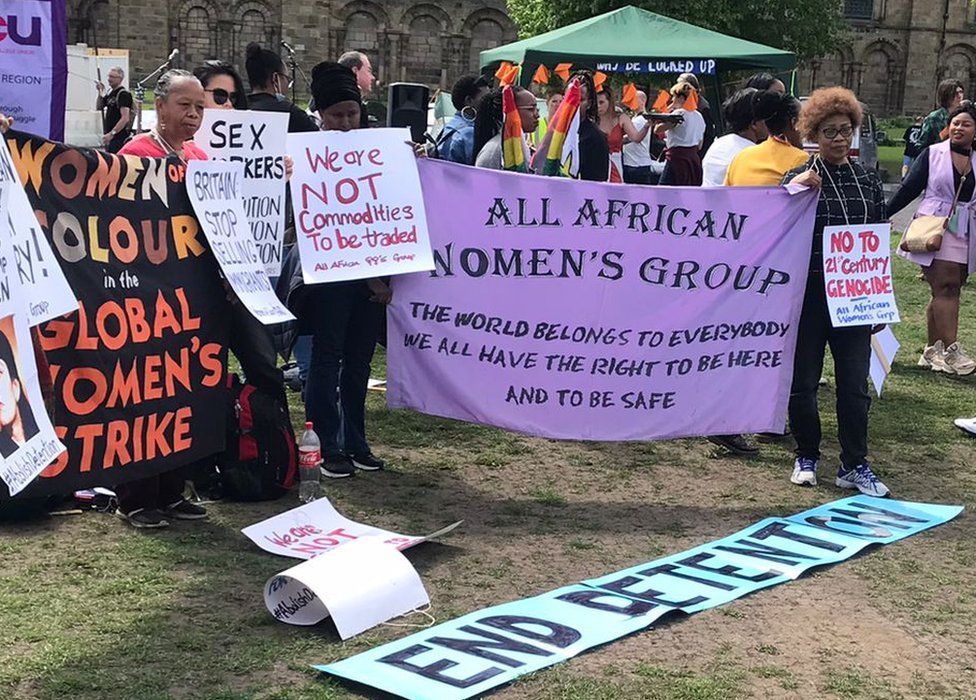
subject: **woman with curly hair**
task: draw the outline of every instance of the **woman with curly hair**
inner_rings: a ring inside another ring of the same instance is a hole
[[[874,474],[867,460],[868,417],[871,400],[867,388],[871,349],[871,326],[833,327],[827,305],[823,273],[822,244],[824,228],[828,226],[872,224],[887,221],[882,185],[875,171],[866,169],[848,157],[853,134],[860,126],[864,114],[854,93],[844,88],[834,87],[815,90],[804,106],[799,125],[800,132],[806,141],[815,142],[820,150],[804,164],[787,173],[782,183],[802,184],[820,189],[816,216],[808,279],[799,322],[789,409],[789,419],[797,447],[791,482],[802,486],[815,486],[820,455],[821,427],[817,401],[817,393],[826,348],[829,344],[834,363],[836,382],[836,406],[841,462],[834,481],[838,487],[858,490],[866,495],[884,497],[890,491]]]
[[[976,129],[976,109],[970,101],[964,101],[950,112],[948,140],[929,146],[920,153],[899,189],[888,204],[889,217],[901,210],[919,196],[924,195],[915,215],[949,216],[957,199],[959,216],[954,217],[944,235],[940,249],[933,253],[910,253],[903,255],[920,266],[931,289],[931,298],[926,310],[928,339],[918,364],[936,371],[966,376],[976,370],[976,362],[964,352],[957,339],[961,289],[970,271],[976,267],[976,248],[970,238],[976,231],[974,211],[971,207],[976,186],[976,154],[972,151]]]

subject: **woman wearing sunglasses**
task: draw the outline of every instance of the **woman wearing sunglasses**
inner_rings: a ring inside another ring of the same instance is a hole
[[[201,83],[205,92],[205,109],[237,109],[246,110],[248,107],[242,78],[230,64],[220,61],[208,61],[194,69],[193,74]]]
[[[799,130],[804,140],[818,144],[818,152],[803,165],[787,172],[781,184],[795,183],[819,189],[808,278],[799,321],[789,408],[789,422],[798,447],[790,482],[802,486],[816,486],[822,436],[817,395],[826,349],[829,344],[835,368],[838,437],[842,453],[834,484],[840,488],[857,490],[869,496],[885,497],[890,491],[874,474],[868,462],[868,417],[871,400],[867,388],[871,351],[871,325],[834,328],[827,305],[823,272],[822,242],[826,226],[875,224],[887,221],[883,188],[875,170],[868,170],[848,157],[853,135],[862,123],[863,111],[852,91],[839,87],[816,89],[807,100],[800,115]]]

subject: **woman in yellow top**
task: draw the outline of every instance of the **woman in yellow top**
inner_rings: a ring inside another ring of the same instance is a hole
[[[729,166],[724,184],[728,186],[778,186],[787,172],[806,163],[809,156],[801,147],[802,141],[797,129],[801,104],[795,97],[765,90],[756,96],[755,109],[757,117],[764,121],[769,131],[769,138],[763,142],[745,149],[734,158]]]

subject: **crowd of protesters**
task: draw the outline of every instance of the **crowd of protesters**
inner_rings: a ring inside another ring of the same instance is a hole
[[[626,106],[618,103],[609,81],[583,69],[571,77],[579,83],[579,178],[589,181],[711,187],[802,185],[819,191],[808,279],[800,317],[786,431],[797,443],[791,481],[800,486],[816,486],[822,436],[817,397],[827,347],[833,357],[840,461],[834,484],[879,497],[889,493],[868,462],[869,373],[872,327],[833,328],[824,291],[821,244],[825,226],[881,223],[922,196],[917,215],[956,216],[939,252],[907,256],[921,266],[932,295],[927,309],[928,341],[918,364],[943,373],[970,374],[976,367],[957,338],[960,290],[976,260],[968,239],[974,217],[976,110],[957,81],[943,81],[937,91],[938,108],[908,129],[903,183],[887,204],[878,174],[849,156],[865,114],[852,91],[838,87],[815,90],[802,104],[779,79],[764,73],[752,77],[721,105],[725,133],[716,136],[716,124],[696,76],[684,73],[648,108],[648,92],[631,89]],[[293,351],[300,364],[307,420],[312,421],[323,441],[323,475],[335,479],[384,468],[384,462],[373,454],[366,436],[365,405],[371,358],[383,332],[384,308],[393,295],[384,279],[305,286],[296,245],[286,253],[277,289],[298,320],[297,327],[279,342],[238,303],[231,301],[231,347],[250,383],[286,404],[278,353]],[[368,57],[353,51],[311,70],[311,103],[307,111],[287,99],[290,77],[279,54],[252,43],[243,57],[249,92],[242,77],[229,62],[209,61],[192,71],[168,70],[155,85],[156,126],[146,133],[132,135],[133,101],[124,88],[121,68],[108,72],[109,91],[99,84],[99,107],[105,109],[103,145],[111,152],[148,157],[174,156],[185,162],[208,157],[193,141],[206,108],[287,112],[290,132],[348,131],[369,126],[363,102],[376,81]],[[450,96],[456,112],[438,134],[430,155],[447,161],[497,170],[503,168],[504,86],[495,87],[486,76],[466,75],[456,82]],[[118,486],[119,515],[138,529],[165,527],[169,520],[203,519],[207,510],[184,498],[185,469]],[[565,94],[563,87],[546,86],[539,97],[530,89],[510,85],[522,126],[525,161],[540,147]],[[737,455],[758,452],[742,435],[709,438]]]

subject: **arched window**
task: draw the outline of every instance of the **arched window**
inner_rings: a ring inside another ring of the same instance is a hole
[[[871,20],[874,16],[874,0],[844,0],[843,11],[845,18],[853,20]]]
[[[115,10],[109,4],[108,0],[94,0],[94,2],[82,4],[79,8],[81,15],[77,20],[77,28],[76,41],[86,43],[89,47],[118,47],[119,41]]]
[[[214,57],[214,40],[216,36],[216,30],[215,21],[207,7],[200,5],[193,5],[186,8],[180,17],[178,27],[179,36],[178,40],[182,65],[192,67]]]
[[[239,15],[235,24],[234,55],[230,57],[231,62],[243,66],[247,45],[253,42],[258,43],[265,47],[277,50],[278,35],[277,28],[270,18],[269,13],[262,4],[249,3],[238,9]]]
[[[360,51],[368,56],[373,67],[379,65],[378,23],[375,17],[367,12],[359,11],[349,16],[346,22],[346,28],[343,51]]]
[[[480,52],[494,48],[504,43],[504,28],[497,22],[490,19],[482,19],[472,26],[471,33],[471,46],[469,60],[470,70],[478,71],[480,64]]]
[[[410,23],[405,58],[406,71],[411,80],[432,85],[440,84],[443,65],[441,42],[441,25],[437,19],[429,15],[421,15],[414,18]]]

